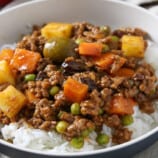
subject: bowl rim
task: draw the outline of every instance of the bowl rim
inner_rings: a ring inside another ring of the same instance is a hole
[[[3,146],[9,147],[18,151],[27,152],[31,154],[35,154],[45,156],[68,157],[74,156],[77,157],[84,156],[88,156],[100,154],[107,153],[112,151],[116,151],[124,148],[128,146],[132,146],[132,145],[142,141],[143,140],[158,132],[158,127],[156,127],[152,129],[148,132],[139,137],[129,141],[125,143],[110,147],[106,147],[106,148],[89,151],[73,152],[52,152],[43,151],[26,148],[14,145],[2,139],[0,139],[0,145],[5,145]],[[19,8],[27,6],[38,3],[48,2],[50,0],[36,0],[32,1],[28,1],[15,6],[10,7],[5,9],[0,12],[0,16],[4,15],[2,14],[8,14],[6,13],[11,12],[18,9]],[[140,10],[142,12],[149,15],[158,20],[158,17],[154,14],[145,9],[140,7],[133,4],[130,4],[124,1],[112,0],[100,0],[103,1],[113,3],[115,3],[126,6],[127,7],[131,7],[134,9]]]

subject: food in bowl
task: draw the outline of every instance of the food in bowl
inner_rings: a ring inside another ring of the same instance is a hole
[[[32,33],[23,37],[16,45],[14,49],[3,47],[0,54],[0,111],[1,133],[3,139],[17,145],[29,148],[47,151],[55,152],[59,150],[62,152],[93,150],[109,147],[119,144],[124,143],[145,133],[157,126],[157,114],[158,110],[156,101],[158,97],[158,92],[156,70],[147,61],[146,57],[148,45],[148,33],[139,28],[121,28],[113,30],[108,26],[96,26],[87,22],[69,23],[63,23],[51,22],[40,27],[34,25]]]

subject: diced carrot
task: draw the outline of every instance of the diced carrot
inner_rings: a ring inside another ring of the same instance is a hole
[[[2,49],[0,53],[0,60],[6,60],[9,64],[14,54],[14,51],[11,49]]]
[[[69,78],[65,81],[64,86],[64,94],[67,99],[68,100],[72,102],[80,102],[86,97],[88,90],[88,86],[85,84],[79,82],[71,78]]]
[[[127,60],[126,58],[118,56],[119,58],[120,59],[116,62],[118,62],[117,65],[119,62],[119,68],[117,69],[119,69],[124,65]]]
[[[116,61],[117,67],[115,65],[115,67],[112,71],[111,73],[113,73],[122,67],[126,61],[127,60],[123,57],[121,57],[117,55],[110,52],[107,52],[107,53],[100,55],[102,56],[96,57],[95,57],[93,61],[95,62],[93,63],[102,69],[107,70],[108,70],[111,65]]]
[[[24,49],[20,49],[19,48],[15,49],[15,52],[10,64],[11,64],[12,68],[20,71],[24,71],[28,73],[30,73],[34,71],[39,60],[40,60],[41,56],[40,54],[35,52]]]
[[[31,103],[38,99],[31,91],[27,90],[25,91],[26,97],[29,103]]]
[[[130,114],[133,114],[134,112],[133,108],[136,103],[132,98],[126,98],[122,96],[114,96],[111,101],[111,103],[109,111],[111,114],[125,115],[128,114],[126,115]]]
[[[114,62],[115,56],[113,53],[107,52],[109,53],[102,54],[101,56],[94,58],[94,63],[98,66],[103,69],[108,69],[113,62]]]
[[[100,56],[102,52],[103,46],[102,44],[98,43],[92,43],[82,42],[79,46],[79,53],[80,55],[93,56]]]
[[[134,74],[135,73],[133,69],[127,68],[121,68],[113,75],[123,77],[132,77]]]

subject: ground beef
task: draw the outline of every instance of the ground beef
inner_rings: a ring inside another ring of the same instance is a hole
[[[23,88],[25,89],[29,89],[30,92],[34,94],[37,98],[48,98],[49,96],[49,90],[51,86],[51,85],[48,79],[45,79],[41,81],[40,80],[38,81],[30,81],[25,84]]]
[[[117,35],[118,37],[122,37],[124,35],[133,35],[145,37],[147,36],[147,32],[146,32],[143,30],[139,28],[120,28],[122,29],[118,29],[113,31],[113,35]]]
[[[103,88],[109,88],[112,83],[112,81],[110,77],[111,76],[105,75],[103,77],[102,76],[100,80],[97,81],[99,82],[97,82],[100,87]]]
[[[38,81],[42,81],[43,80],[48,79],[47,74],[43,71],[39,71],[36,76],[36,80]]]
[[[54,110],[55,112],[56,110],[56,113],[60,112],[60,110],[64,109],[62,108],[68,109],[66,108],[70,106],[67,106],[67,101],[64,95],[63,91],[59,91],[59,93],[54,96],[54,104],[53,102],[52,106]]]
[[[39,72],[44,70],[47,65],[52,64],[51,60],[48,58],[41,58],[37,65],[36,71]]]
[[[80,107],[81,105],[81,114],[84,115],[90,115],[94,116],[98,115],[100,110],[99,106],[95,106],[97,105],[91,100],[86,100],[82,102],[81,101]]]
[[[40,28],[38,27],[34,27],[34,30],[31,35],[27,35],[22,38],[22,40],[17,43],[17,48],[27,49],[33,51],[38,52],[42,54],[44,45],[46,41],[44,37],[42,36],[41,35]]]
[[[111,79],[112,81],[112,85],[111,83],[110,88],[114,89],[118,89],[118,88],[123,82],[125,78],[123,77],[112,77]]]
[[[55,116],[53,112],[53,110],[51,104],[52,106],[52,101],[50,101],[47,99],[43,99],[39,100],[36,104],[35,110],[33,116],[38,118],[42,118],[43,120],[50,121],[56,118],[53,117]]]
[[[11,121],[0,109],[0,122],[3,124],[9,124]]]
[[[103,88],[105,89],[102,89],[100,93],[101,93],[101,96],[102,100],[106,101],[112,94],[113,93],[112,89],[108,88]]]
[[[129,98],[133,98],[138,95],[139,91],[140,90],[136,87],[138,86],[134,86],[130,88],[125,88],[122,93],[123,93],[125,97]]]
[[[152,91],[149,97],[150,97],[150,100],[157,100],[158,98],[158,85],[156,85],[155,89]]]
[[[90,98],[86,100],[81,102],[80,107],[81,105],[81,111],[82,115],[88,115],[95,116],[99,115],[100,110],[103,103],[102,99],[101,99],[97,90],[96,90],[92,91],[92,92],[89,97],[90,97]]]
[[[50,102],[48,99],[42,99],[36,102],[36,103],[34,112],[32,118],[28,121],[33,127],[42,129],[46,130],[54,128],[56,123],[55,111],[53,109],[51,105],[53,104],[51,100]]]
[[[126,128],[117,128],[119,129],[115,129],[113,134],[112,139],[113,143],[119,144],[129,141],[131,138],[132,132],[130,131]]]
[[[152,103],[149,101],[145,102],[141,102],[139,105],[140,108],[142,112],[144,112],[150,114],[154,112],[154,108],[153,103]]]
[[[110,72],[112,74],[116,73],[122,66],[122,62],[121,57],[117,55],[114,60],[113,64],[111,65]],[[125,60],[125,62],[126,62],[126,61]]]
[[[100,27],[96,26],[93,25],[89,23],[84,22],[82,23],[74,23],[73,26],[73,38],[77,39],[78,38],[82,38],[86,41],[89,42],[93,42],[98,40],[99,39],[105,38],[109,33],[110,32],[105,32],[100,29]]]
[[[117,115],[112,115],[108,116],[109,115],[105,116],[104,117],[104,123],[108,126],[112,128],[115,128],[118,129],[116,128],[121,127],[121,120],[119,116]]]
[[[86,57],[82,56],[80,57],[81,59],[85,64],[88,70],[89,69],[94,67],[94,64],[93,59],[92,61],[90,57]],[[76,50],[78,54],[78,49],[76,49]]]
[[[102,116],[101,115],[97,115],[97,116],[92,117],[92,120],[95,125],[95,128],[97,132],[100,132],[102,129],[102,125],[104,124],[104,120]]]
[[[18,115],[18,119],[20,120],[23,119],[27,120],[33,117],[34,112],[35,108],[35,103],[37,100],[34,102],[34,100],[31,104],[31,102],[26,105],[25,104],[25,108],[24,106],[23,108]]]
[[[96,72],[90,71],[85,71],[87,72],[75,73],[72,77],[72,78],[80,82],[83,82],[81,81],[85,78],[88,78],[94,81],[95,82],[97,78],[96,74],[94,73]]]
[[[50,130],[54,130],[56,126],[57,122],[55,121],[44,121],[38,128],[42,130],[46,130],[49,131]]]
[[[64,111],[60,111],[59,115],[58,115],[60,119],[61,120],[65,121],[69,123],[72,123],[74,121],[75,117],[70,113]]]
[[[106,45],[108,45],[109,50],[116,50],[120,49],[120,42],[119,38],[118,41],[116,40],[117,41],[113,40],[113,37],[115,36],[110,35],[108,36],[107,36],[103,38],[98,40],[98,42],[102,43]]]
[[[40,118],[38,118],[34,117],[30,119],[29,118],[28,123],[34,127],[35,128],[39,128],[42,124],[44,121]]]
[[[90,120],[84,118],[76,117],[73,123],[68,126],[67,131],[65,134],[68,138],[72,138],[76,136],[80,136],[83,131],[89,129],[93,129],[95,128],[94,123]]]
[[[141,60],[138,58],[130,57],[129,59],[128,56],[125,64],[125,68],[126,67],[134,69],[138,66],[138,62]]]
[[[44,71],[47,75],[49,77],[49,81],[52,87],[53,86],[58,84],[62,85],[64,78],[60,70],[57,70],[56,66],[52,64],[51,65],[47,65],[44,70]]]
[[[33,117],[33,119],[32,117],[29,121],[28,119],[28,123],[34,127],[35,128],[48,131],[51,130],[53,130],[54,129],[56,125],[56,121],[44,121],[40,118]]]
[[[147,95],[150,95],[155,88],[156,76],[154,75],[154,71],[152,67],[149,65],[145,63],[146,64],[141,65],[141,67],[137,68],[134,78],[136,80],[140,80],[141,82],[139,86],[139,90]]]

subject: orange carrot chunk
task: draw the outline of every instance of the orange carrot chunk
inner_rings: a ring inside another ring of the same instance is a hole
[[[126,115],[130,114],[129,115],[134,113],[133,107],[135,106],[133,105],[136,105],[135,101],[131,98],[126,98],[122,96],[114,96],[111,101],[111,103],[109,111],[111,114]]]
[[[102,44],[98,43],[90,43],[82,42],[79,46],[79,53],[80,55],[93,56],[100,56],[102,52],[103,46]]]
[[[85,84],[79,82],[71,78],[69,78],[65,81],[64,86],[64,94],[67,99],[68,100],[72,102],[80,102],[86,97],[88,90],[88,86]]]
[[[25,93],[27,99],[29,103],[31,103],[38,99],[30,90],[26,90]]]
[[[95,65],[96,65],[101,68],[104,69],[108,69],[113,62],[114,62],[115,56],[113,53],[108,52],[108,53],[103,54],[100,56],[95,58],[94,61]]]
[[[114,67],[116,68],[111,71],[114,71],[110,73],[115,73],[115,71],[117,71],[125,64],[126,60],[124,57],[121,57],[117,55],[110,52],[108,52],[106,53],[101,55],[101,56],[94,58],[94,64],[102,69],[107,70],[108,70],[111,65],[115,62],[116,62],[117,66],[118,67]]]
[[[30,73],[34,71],[38,62],[40,59],[41,58],[40,54],[35,52],[24,49],[19,49],[18,47],[15,51],[14,55],[11,61],[11,64],[12,68],[20,71],[24,71],[28,73]]]
[[[11,49],[2,49],[0,53],[0,60],[6,60],[9,64],[14,54],[14,51]]]
[[[135,73],[134,70],[133,70],[129,68],[123,68],[119,69],[114,75],[116,76],[125,77],[132,77],[134,74]]]

